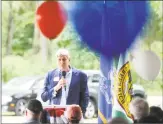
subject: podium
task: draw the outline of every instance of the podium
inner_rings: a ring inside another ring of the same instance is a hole
[[[50,116],[50,122],[51,124],[56,123],[67,123],[68,121],[66,117],[65,116],[65,112],[67,108],[69,105],[63,105],[65,106],[59,105],[47,105],[49,106],[44,106],[43,109],[47,111]]]

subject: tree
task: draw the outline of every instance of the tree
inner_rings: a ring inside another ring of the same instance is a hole
[[[10,10],[9,8],[8,22],[8,29],[7,33],[8,35],[7,34],[6,45],[6,55],[12,54],[11,53],[12,48],[11,44],[13,36],[13,7],[12,2],[13,1],[9,2],[9,6]]]
[[[151,44],[156,41],[162,41],[163,37],[162,35],[163,31],[163,27],[162,29],[163,23],[163,17],[162,8],[163,2],[161,1],[150,1],[151,12],[150,17],[148,20],[147,25],[145,27],[143,32],[144,32],[143,40],[146,42],[142,43],[146,46],[147,46],[148,49],[151,49]]]

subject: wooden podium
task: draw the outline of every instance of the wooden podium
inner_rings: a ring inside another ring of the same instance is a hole
[[[49,113],[50,117],[50,123],[61,123],[65,122],[66,123],[68,121],[65,116],[64,113],[69,105],[61,106],[63,105],[49,105],[47,106],[42,107],[45,109],[43,110],[45,110]]]

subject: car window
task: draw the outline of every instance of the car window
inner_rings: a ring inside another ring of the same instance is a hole
[[[16,87],[17,87],[23,84],[25,84],[33,78],[29,77],[22,77],[20,78],[15,78],[10,80],[5,86],[6,87],[13,87],[11,88]]]
[[[91,80],[91,76],[87,76],[87,79],[88,81]]]
[[[40,80],[35,83],[32,87],[32,89],[39,89],[43,88],[44,84],[44,80],[46,80],[44,78]]]
[[[92,78],[92,82],[97,83],[100,81],[100,75],[98,74],[93,74]]]

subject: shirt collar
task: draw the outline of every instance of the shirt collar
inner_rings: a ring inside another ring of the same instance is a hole
[[[72,73],[72,68],[70,66],[70,70],[65,74],[68,75]]]
[[[70,75],[68,74],[72,73],[72,68],[73,67],[69,66],[70,69],[67,73],[66,71],[66,75]],[[62,71],[58,68],[58,71],[60,75]]]

